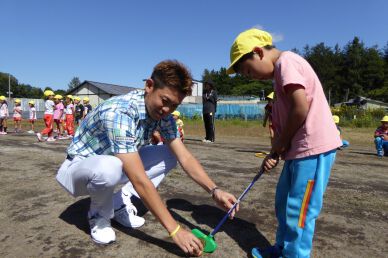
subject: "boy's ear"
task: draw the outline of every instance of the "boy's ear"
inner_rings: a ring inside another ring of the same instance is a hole
[[[257,46],[253,48],[253,52],[259,55],[260,59],[263,59],[264,55],[264,52],[262,48],[261,47],[257,47]]]

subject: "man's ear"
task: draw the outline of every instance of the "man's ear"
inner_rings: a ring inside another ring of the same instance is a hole
[[[146,80],[145,85],[145,92],[147,93],[151,93],[153,91],[154,87],[154,81],[150,78]]]
[[[253,52],[259,55],[260,59],[262,60],[264,56],[264,52],[262,48],[261,47],[257,47],[257,46],[253,48]]]

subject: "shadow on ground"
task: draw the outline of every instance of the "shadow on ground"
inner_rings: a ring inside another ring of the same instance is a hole
[[[192,213],[190,214],[197,224],[206,225],[214,229],[225,214],[225,211],[210,205],[196,205],[186,200],[177,198],[167,200],[167,207],[175,219],[180,223],[191,229],[197,228],[207,235],[210,233],[200,228],[188,221],[173,210],[178,210]],[[270,246],[269,242],[256,228],[255,224],[239,218],[234,218],[233,220],[229,220],[221,227],[220,232],[224,232],[230,237],[249,255],[253,246],[257,246],[263,248]],[[60,214],[59,218],[71,225],[75,226],[89,236],[90,231],[87,219],[87,214],[90,203],[90,198],[86,198],[76,202],[71,205],[64,211]],[[126,228],[112,221],[112,226],[118,230],[130,236],[157,246],[169,252],[178,256],[185,256],[185,254],[173,243],[152,236],[140,230],[136,229]],[[138,215],[143,216],[147,211],[140,199],[132,199],[139,211]]]

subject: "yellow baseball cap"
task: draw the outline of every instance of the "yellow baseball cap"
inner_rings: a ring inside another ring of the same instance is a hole
[[[66,98],[73,99],[73,96],[71,95],[67,95]]]
[[[15,99],[14,102],[17,103],[21,103],[21,100],[19,99]]]
[[[268,45],[272,45],[272,36],[268,32],[264,31],[254,28],[242,32],[238,35],[233,44],[230,51],[230,59],[231,63],[227,70],[227,74],[232,74],[237,72],[233,70],[233,65],[244,55],[253,51],[254,47],[263,47]]]
[[[274,92],[271,92],[271,93],[266,96],[266,97],[270,99],[274,99]]]
[[[36,103],[32,100],[27,103],[34,105]]]
[[[383,117],[381,121],[382,122],[388,122],[388,115],[387,115]]]
[[[0,100],[6,100],[6,97],[4,96],[0,96]]]
[[[60,100],[64,98],[60,95],[58,94],[54,96],[54,99],[59,99]]]
[[[174,115],[180,117],[180,112],[176,110],[173,112],[172,111],[172,115]]]
[[[333,115],[333,119],[336,124],[338,124],[340,120],[339,116],[335,115]]]
[[[77,96],[73,96],[73,99],[76,100],[80,101],[81,99],[81,98]]]
[[[88,103],[89,99],[88,97],[84,97],[83,100],[83,101],[87,101]]]
[[[48,97],[49,96],[51,95],[55,95],[53,91],[51,90],[47,90],[45,91],[44,92],[44,96]]]

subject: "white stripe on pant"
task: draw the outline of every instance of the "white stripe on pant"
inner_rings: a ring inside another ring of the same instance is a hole
[[[113,208],[117,209],[123,205],[132,195],[139,196],[125,174],[122,170],[122,164],[121,160],[114,156],[106,155],[96,155],[84,159],[76,157],[71,161],[66,159],[61,166],[56,176],[57,180],[69,193],[75,197],[87,195],[90,195],[91,201],[90,212],[93,214],[97,212],[109,220],[114,215]],[[164,145],[151,145],[140,148],[139,153],[147,175],[156,188],[159,185],[168,172],[176,166],[177,162],[175,157],[171,152],[168,146]],[[120,184],[125,184],[122,189],[113,195],[114,187]],[[127,197],[123,199],[123,192]]]

